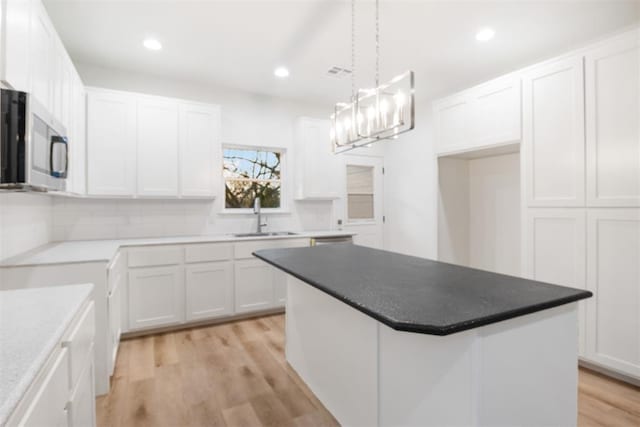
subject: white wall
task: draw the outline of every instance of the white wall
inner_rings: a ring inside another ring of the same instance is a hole
[[[192,82],[182,82],[79,63],[76,65],[85,85],[181,98],[218,104],[222,106],[222,144],[232,144],[284,148],[289,162],[286,177],[284,198],[291,213],[266,215],[270,230],[325,230],[334,228],[335,217],[332,201],[308,202],[294,202],[292,198],[293,170],[291,163],[295,149],[294,132],[295,119],[300,116],[328,117],[332,106],[316,106],[257,95],[225,88],[208,86]],[[53,240],[64,240],[210,234],[252,231],[256,225],[255,215],[220,214],[224,201],[222,195],[212,202],[200,201],[106,200],[92,200],[55,197],[53,214]]]
[[[386,222],[385,229],[385,249],[411,255],[435,259],[437,255],[437,167],[435,159],[431,115],[431,102],[416,105],[416,129],[399,137],[398,140],[382,142],[384,149],[385,175],[384,188]]]
[[[438,190],[439,194],[438,221],[438,260],[506,274],[520,275],[520,236],[521,232],[520,193],[520,153],[513,153],[473,159],[443,157],[439,159],[439,179]]]
[[[4,259],[49,242],[52,235],[52,204],[50,196],[34,193],[0,193],[0,259]]]
[[[516,153],[470,160],[468,165],[469,183],[469,265],[476,268],[514,275],[520,275],[520,237],[521,233],[520,218],[520,155]]]

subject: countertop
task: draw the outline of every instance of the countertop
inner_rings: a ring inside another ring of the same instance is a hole
[[[89,298],[93,288],[91,284],[74,285],[4,291],[0,291],[0,425],[4,424],[39,372],[84,302]]]
[[[434,335],[446,335],[479,327],[591,297],[591,292],[500,274],[349,244],[303,248],[256,250],[255,256],[345,303],[396,330]]]
[[[300,232],[294,235],[258,237],[236,237],[230,234],[168,237],[106,240],[69,241],[49,243],[19,255],[0,261],[0,268],[19,267],[38,265],[103,262],[110,262],[121,247],[149,246],[175,244],[190,244],[224,242],[232,242],[258,240],[275,240],[305,238],[314,238],[351,236],[356,233],[343,231],[312,231],[308,232]]]

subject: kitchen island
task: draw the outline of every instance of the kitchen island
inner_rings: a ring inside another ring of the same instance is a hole
[[[255,251],[255,256],[288,273],[286,313],[286,356],[289,363],[338,421],[344,426],[442,426],[446,425],[485,426],[509,425],[530,426],[576,424],[577,404],[577,351],[578,341],[577,301],[590,297],[590,292],[347,244],[320,247]]]

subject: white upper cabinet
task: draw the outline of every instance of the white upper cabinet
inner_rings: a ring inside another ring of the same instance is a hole
[[[450,154],[490,148],[510,143],[518,143],[521,138],[521,83],[519,75],[508,75],[472,88],[438,101],[434,105],[437,141],[437,150],[439,154]]]
[[[51,111],[53,110],[53,84],[55,73],[55,65],[53,57],[56,47],[56,37],[54,29],[43,5],[40,1],[33,1],[31,9],[29,46],[30,56],[30,61],[29,66],[31,73],[31,94],[37,101]]]
[[[179,127],[180,165],[180,195],[186,197],[214,197],[216,192],[216,176],[221,174],[220,112],[220,107],[193,103],[180,103],[179,108]]]
[[[472,146],[486,146],[520,141],[521,137],[521,82],[519,76],[507,76],[479,86],[470,91],[471,101],[471,129],[470,138]]]
[[[296,125],[296,134],[294,150],[296,169],[295,184],[296,182],[295,198],[312,200],[335,199],[340,196],[340,192],[338,176],[339,168],[339,159],[332,152],[329,136],[330,132],[330,124],[329,120],[300,117]]]
[[[143,196],[178,196],[178,109],[176,103],[162,99],[150,98],[148,99],[138,99],[137,104],[137,194]]]
[[[523,145],[522,149],[525,168],[523,178],[525,182],[526,199],[529,206],[565,207],[585,206],[585,159],[583,62],[582,57],[577,56],[540,66],[526,73],[523,78]]]
[[[467,94],[462,94],[453,96],[437,102],[434,106],[434,112],[436,125],[437,145],[437,151],[440,153],[461,150],[470,145],[469,139],[470,129],[469,125],[470,109],[470,100]]]
[[[591,360],[640,380],[640,209],[612,209],[600,208],[589,210],[587,216],[587,287],[595,295],[587,301],[587,356]]]
[[[217,184],[221,182],[221,173],[216,176],[216,170],[221,170],[220,151],[220,107],[213,105],[191,103],[175,99],[158,97],[133,93],[91,88],[87,90],[88,96],[87,146],[88,154],[88,194],[102,196],[173,198],[184,197],[215,197]]]
[[[87,94],[87,160],[88,194],[92,195],[127,196],[133,196],[136,188],[136,99],[131,95],[124,93],[95,90],[90,90]]]
[[[29,43],[30,23],[31,15],[30,0],[6,0],[5,4],[4,35],[5,39],[2,75],[2,81],[14,89],[27,92],[30,88],[30,52]]]
[[[587,206],[640,206],[640,35],[637,31],[625,35],[587,52],[585,59],[585,83],[587,131],[586,136],[587,176]]]

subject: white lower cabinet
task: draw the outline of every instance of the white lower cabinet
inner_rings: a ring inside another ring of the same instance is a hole
[[[129,281],[128,285],[129,297],[129,330],[134,330],[178,324],[184,321],[184,291],[183,268],[179,266],[171,266],[167,267],[156,267],[133,269],[129,269]]]
[[[53,362],[48,369],[40,387],[21,421],[15,424],[26,427],[37,427],[46,426],[57,427],[68,426],[69,422],[66,408],[69,386],[69,374],[68,349],[63,349],[54,356]],[[8,424],[11,425],[11,419]]]
[[[274,304],[274,297],[273,274],[272,267],[258,259],[236,260],[235,267],[235,309],[237,313],[240,313],[271,308]]]
[[[12,427],[92,427],[96,425],[95,404],[94,346],[95,342],[95,303],[88,299],[75,315],[73,321],[56,344],[35,378],[3,426]]]
[[[224,262],[212,262],[185,266],[186,288],[186,321],[192,321],[201,320],[233,314],[233,292],[234,288],[233,277],[233,262],[226,261]]]
[[[587,303],[587,358],[596,363],[634,377],[640,380],[640,209],[589,209],[587,216],[587,287],[595,295]]]

